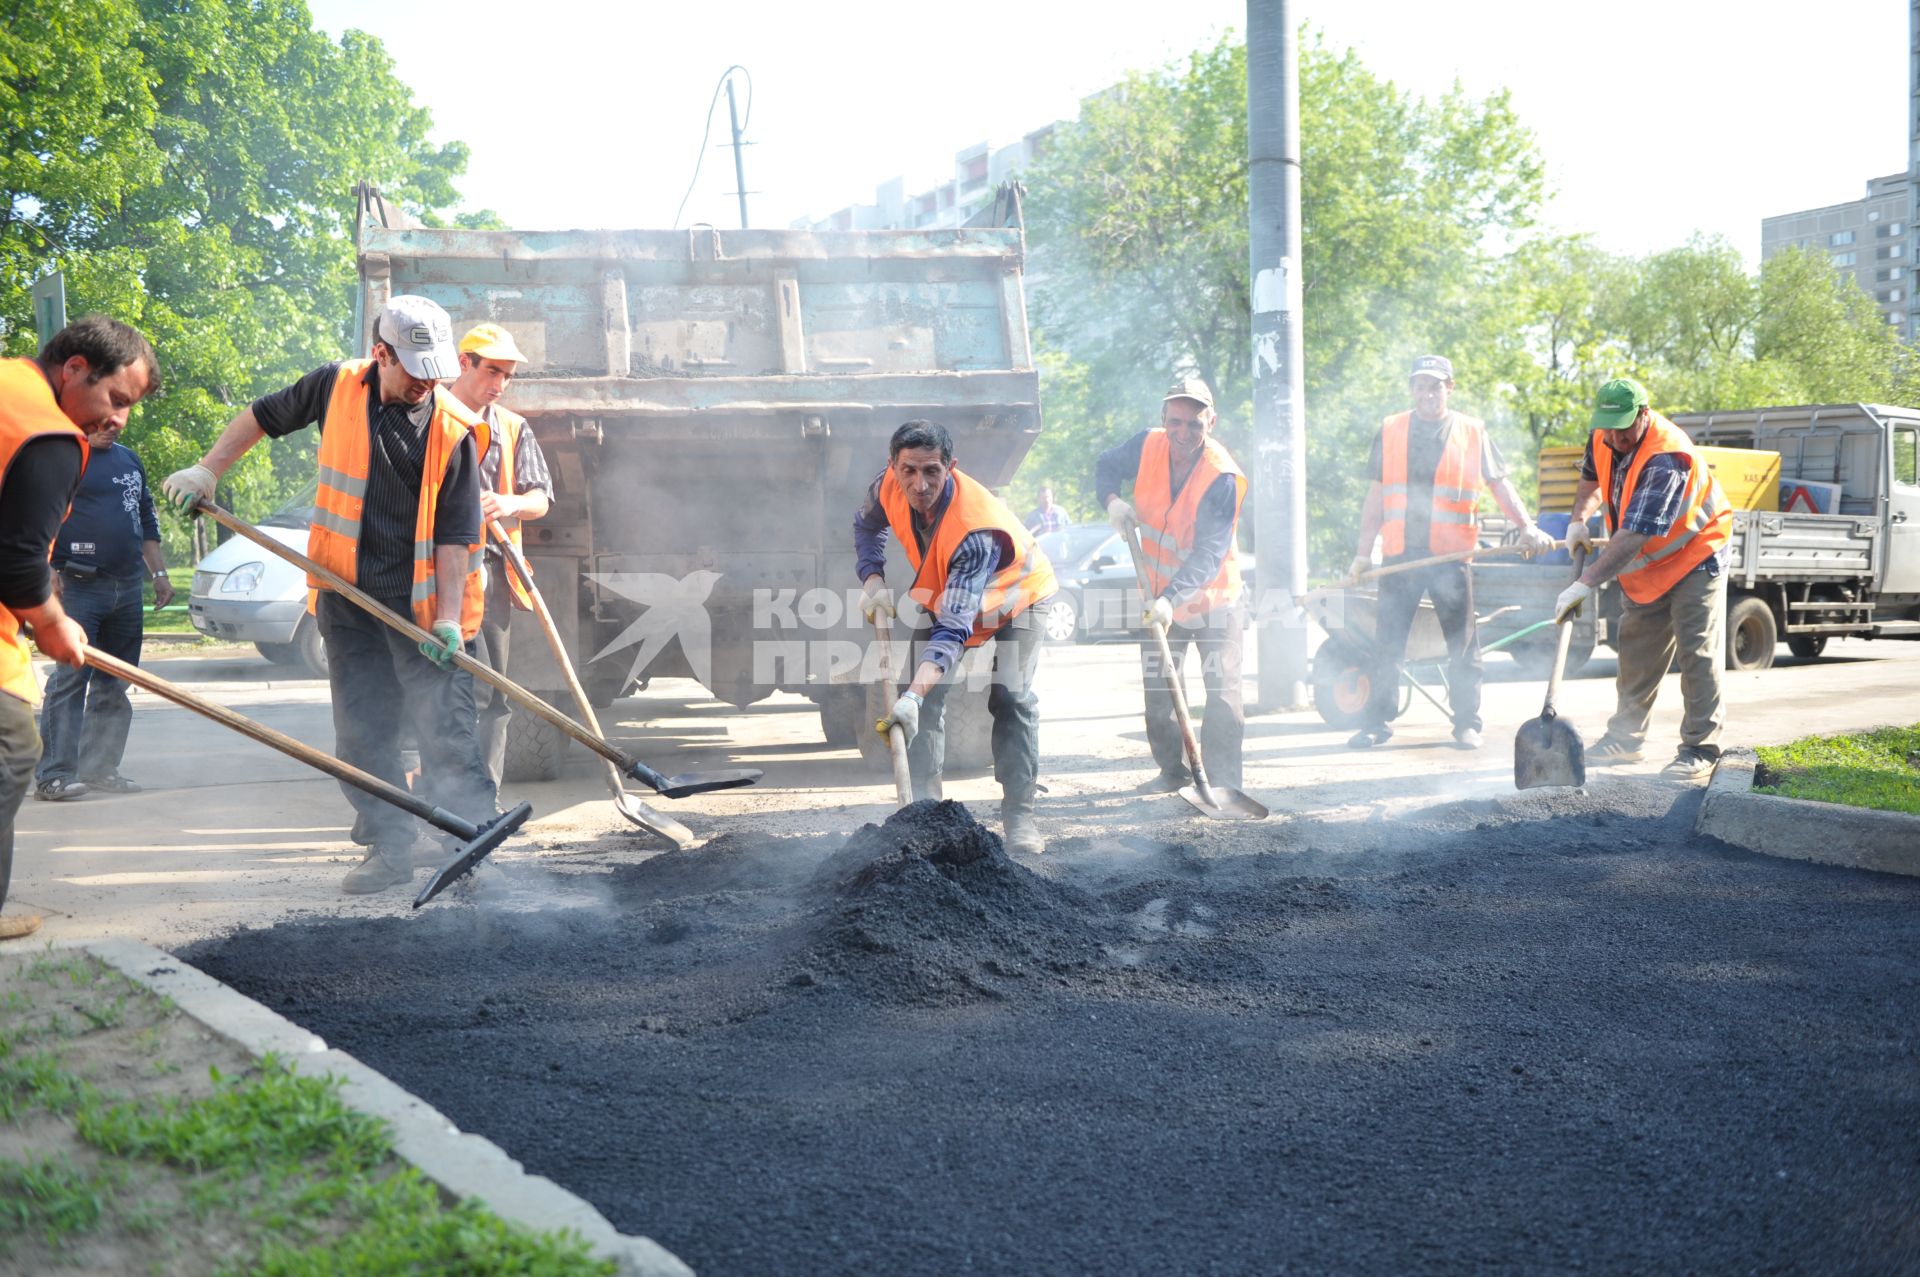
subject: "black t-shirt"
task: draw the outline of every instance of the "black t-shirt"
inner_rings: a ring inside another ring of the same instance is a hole
[[[414,533],[434,399],[430,397],[418,405],[381,403],[378,391],[376,364],[364,375],[373,392],[369,399],[370,463],[356,563],[356,584],[383,600],[411,597]],[[482,541],[478,467],[474,438],[469,434],[450,457],[441,484],[435,519],[435,545],[470,545]],[[256,400],[252,407],[257,422],[269,437],[283,437],[324,419],[340,367],[337,362],[313,370],[291,386]]]
[[[116,443],[104,450],[93,450],[67,516],[52,544],[52,563],[57,567],[69,564],[95,568],[107,576],[122,580],[146,577],[143,543],[161,539],[143,465],[127,446]]]
[[[1404,553],[1391,558],[1402,559],[1425,557],[1431,553],[1429,532],[1433,482],[1453,424],[1453,413],[1435,422],[1414,413],[1408,425],[1408,488],[1405,527]],[[1481,467],[1484,482],[1489,485],[1507,476],[1508,471],[1503,458],[1489,431],[1483,429]],[[1383,473],[1383,429],[1374,435],[1369,464],[1369,480],[1380,481]]]
[[[16,611],[42,606],[53,592],[48,551],[82,475],[82,451],[76,436],[51,436],[29,440],[18,450],[5,474],[0,476],[0,605]]]

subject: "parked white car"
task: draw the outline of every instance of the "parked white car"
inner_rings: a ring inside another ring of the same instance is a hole
[[[252,642],[263,656],[277,664],[302,665],[323,678],[327,669],[326,654],[312,616],[307,613],[308,589],[304,572],[243,538],[232,537],[209,553],[195,568],[188,603],[191,622],[198,632],[225,640]],[[270,537],[304,554],[313,510],[313,496],[309,494],[285,506],[257,526]]]

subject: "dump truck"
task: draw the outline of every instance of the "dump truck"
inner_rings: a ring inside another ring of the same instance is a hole
[[[1920,635],[1920,410],[1856,403],[1757,408],[1722,412],[1677,414],[1672,418],[1716,463],[1736,508],[1727,565],[1726,668],[1757,671],[1772,666],[1781,640],[1798,658],[1817,659],[1831,638],[1909,639]],[[1571,572],[1562,555],[1548,563],[1484,562],[1474,567],[1475,602],[1482,613],[1507,608],[1482,637],[1494,640],[1544,616]],[[1570,511],[1581,448],[1542,449],[1540,506],[1542,525],[1557,531],[1550,516]],[[1599,642],[1613,645],[1621,605],[1616,584],[1609,583],[1574,632],[1567,668],[1578,669]],[[1545,630],[1512,648],[1517,660],[1544,668],[1554,636]],[[1497,540],[1504,525],[1490,520],[1487,537]]]
[[[506,328],[527,357],[503,403],[528,418],[556,484],[550,514],[524,528],[525,550],[591,699],[602,705],[655,678],[695,677],[720,700],[745,708],[781,690],[813,699],[827,740],[884,759],[868,708],[876,672],[858,608],[851,520],[902,421],[927,417],[952,431],[958,466],[991,488],[1006,482],[1042,427],[1023,291],[1024,243],[1018,184],[1003,186],[969,226],[942,229],[831,232],[761,229],[497,231],[419,227],[366,183],[358,192],[356,329],[361,353],[370,349],[372,323],[389,296],[420,293],[445,306],[458,333],[483,320]],[[565,740],[530,715],[515,715],[509,732],[508,776],[525,781],[557,774]],[[511,676],[562,705],[565,683],[530,615],[516,613]],[[986,763],[990,728],[982,694],[952,697],[949,758],[958,769]],[[903,596],[910,581],[900,554],[891,554],[887,581]]]

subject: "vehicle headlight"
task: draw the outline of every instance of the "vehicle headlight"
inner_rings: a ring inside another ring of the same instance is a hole
[[[220,588],[222,594],[249,594],[256,588],[265,569],[265,563],[261,561],[252,561],[240,565],[228,573]]]

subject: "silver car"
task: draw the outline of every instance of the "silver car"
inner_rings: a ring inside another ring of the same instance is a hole
[[[252,642],[263,656],[277,664],[302,665],[323,678],[327,670],[326,653],[312,616],[307,612],[308,588],[304,572],[243,538],[233,537],[215,548],[195,568],[188,603],[191,622],[199,633],[229,641]],[[313,510],[313,497],[310,493],[283,507],[257,526],[270,537],[304,554]]]

